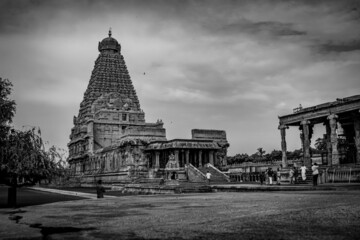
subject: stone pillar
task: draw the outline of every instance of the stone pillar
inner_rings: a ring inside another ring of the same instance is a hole
[[[304,120],[300,123],[302,126],[304,143],[303,154],[304,164],[309,168],[311,167],[311,163],[310,148],[310,140],[309,127],[310,121],[306,120]]]
[[[214,151],[209,151],[209,163],[212,165],[214,165]]]
[[[325,123],[326,131],[326,142],[327,158],[327,165],[330,166],[332,165],[332,152],[331,135],[331,130],[330,125],[327,121],[327,123]]]
[[[191,153],[193,161],[193,163],[192,164],[196,167],[198,167],[198,153],[197,155],[196,151],[192,151],[192,155]]]
[[[174,150],[174,157],[176,162],[179,163],[179,150]]]
[[[288,129],[288,126],[284,125],[280,125],[278,128],[280,131],[281,137],[281,141],[282,157],[282,166],[283,168],[287,167],[287,158],[286,154],[287,150],[286,139],[286,129]]]
[[[185,150],[185,159],[187,166],[189,163],[189,150]]]
[[[337,120],[338,116],[334,114],[332,114],[328,116],[329,123],[331,132],[330,137],[331,144],[332,150],[331,164],[334,165],[339,165],[339,157],[337,145],[338,145],[338,137],[336,132],[337,124]]]
[[[179,166],[181,167],[185,166],[183,165],[184,159],[184,150],[180,150],[182,151],[179,151]]]
[[[174,150],[174,157],[177,162],[179,161],[179,150]]]
[[[354,140],[356,148],[356,163],[359,164],[360,162],[360,117],[358,116],[354,118],[354,129],[355,133]]]
[[[160,152],[156,151],[155,154],[155,168],[156,170],[159,169],[160,165]]]
[[[198,155],[199,168],[200,167],[204,166],[203,165],[202,158],[202,150],[199,150]]]

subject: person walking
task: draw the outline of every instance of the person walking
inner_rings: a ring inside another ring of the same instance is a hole
[[[104,198],[104,195],[105,189],[102,185],[102,180],[98,180],[97,183],[96,188],[97,194],[97,198]]]
[[[208,170],[206,174],[207,184],[210,184],[211,174]]]
[[[273,177],[274,173],[271,167],[270,169],[269,167],[268,171],[269,185],[272,185],[273,183]]]
[[[278,168],[276,173],[277,177],[277,185],[280,185],[281,175],[280,168]]]
[[[265,175],[262,171],[260,174],[260,184],[263,185],[265,179]]]
[[[297,184],[298,183],[298,179],[299,173],[297,168],[295,166],[294,168],[294,183]]]
[[[265,184],[268,185],[269,183],[269,169],[268,167],[265,171],[265,175],[264,173],[265,179]]]
[[[305,181],[306,179],[306,174],[307,168],[303,163],[301,167],[300,166],[302,180]]]
[[[294,174],[294,169],[292,168],[290,168],[289,172],[290,184],[293,184]]]
[[[319,172],[317,163],[314,163],[312,167],[312,172],[313,182],[313,186],[317,186],[317,184]]]

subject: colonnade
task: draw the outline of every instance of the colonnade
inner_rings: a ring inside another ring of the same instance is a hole
[[[150,167],[155,169],[164,168],[166,164],[169,159],[169,154],[174,153],[175,161],[179,162],[180,167],[184,167],[185,165],[190,163],[196,167],[201,167],[208,163],[214,165],[215,161],[215,151],[213,150],[184,149],[180,150],[176,149],[174,150],[159,150],[151,151],[149,156],[150,160]]]
[[[338,139],[337,128],[338,120],[339,116],[335,114],[329,114],[324,123],[326,130],[326,136],[327,142],[326,142],[328,165],[339,165],[340,163],[338,148]],[[303,150],[303,154],[304,164],[309,167],[311,164],[310,147],[312,132],[313,125],[310,120],[305,119],[300,122],[301,139]],[[360,163],[360,119],[359,115],[352,115],[354,130],[354,140],[356,148],[356,163]],[[281,139],[282,159],[282,163],[283,167],[287,167],[287,158],[286,153],[287,149],[286,138],[286,130],[289,126],[280,122],[278,129],[280,130]]]

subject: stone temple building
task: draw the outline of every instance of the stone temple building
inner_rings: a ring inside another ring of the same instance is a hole
[[[176,179],[186,181],[205,181],[204,168],[206,165],[206,171],[210,170],[227,180],[216,167],[226,165],[226,155],[228,144],[225,131],[215,130],[192,129],[192,139],[179,139],[167,140],[166,131],[161,120],[154,123],[147,123],[138,98],[121,52],[121,47],[117,40],[112,37],[109,30],[109,36],[103,39],[98,45],[99,55],[95,62],[89,83],[80,106],[78,117],[74,116],[70,137],[68,162],[73,175],[83,183],[92,183],[96,180],[101,180],[106,183],[134,182],[136,180],[148,180],[161,178]]]

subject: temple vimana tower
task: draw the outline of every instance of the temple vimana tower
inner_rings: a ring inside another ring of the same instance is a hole
[[[68,160],[73,176],[79,178],[82,183],[93,183],[97,180],[101,180],[106,183],[125,183],[137,181],[149,181],[160,178],[175,179],[182,181],[201,181],[205,180],[203,172],[210,170],[221,173],[217,168],[226,164],[226,155],[228,144],[225,131],[215,130],[192,129],[192,139],[179,139],[167,140],[163,122],[159,120],[155,123],[146,123],[145,114],[141,107],[123,56],[121,52],[121,47],[117,40],[112,37],[111,30],[109,36],[103,39],[98,45],[99,53],[80,107],[78,117],[74,116],[68,147],[70,152]]]

